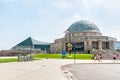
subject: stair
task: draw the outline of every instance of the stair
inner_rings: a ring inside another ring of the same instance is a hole
[[[105,49],[107,50],[102,50],[100,51],[102,55],[102,59],[105,60],[112,60],[113,58],[113,56],[117,55],[115,54],[120,54],[120,52],[114,49],[110,50],[111,49]],[[94,52],[94,54],[98,53],[98,50],[94,50],[93,54]]]
[[[112,60],[113,58],[113,54],[107,50],[101,50],[101,53],[104,60]]]

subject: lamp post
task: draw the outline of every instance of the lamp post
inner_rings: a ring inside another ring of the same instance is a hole
[[[98,53],[99,54],[101,54],[101,44],[102,46],[101,40],[97,40],[99,41]]]
[[[73,42],[72,38],[72,33],[70,31],[69,36],[69,43],[67,44],[69,53],[71,57],[71,52],[73,49],[74,51],[73,47],[74,48],[73,46],[75,45],[71,43]],[[75,58],[75,52],[73,51],[74,55],[74,65],[76,63]]]
[[[66,37],[65,37],[65,46],[66,46],[66,38],[70,40],[68,40],[67,48],[69,48],[67,49],[71,57],[71,51],[72,51],[73,45],[70,43],[74,40],[72,40],[72,33],[70,32],[70,30],[66,30],[66,31],[64,31],[64,33],[69,35],[66,35]],[[74,52],[74,63],[75,63],[75,52]],[[67,36],[69,36],[67,37]],[[74,50],[74,49],[73,50]]]
[[[48,59],[48,55],[46,47],[45,49],[46,59]]]
[[[69,39],[68,41],[67,48],[69,49],[67,49],[71,57],[72,46],[71,41],[71,32],[70,31],[66,31],[69,32],[68,36],[69,34],[68,39]],[[65,40],[65,42],[66,42],[66,41]]]
[[[74,59],[74,65],[76,63],[75,58],[75,54],[74,47],[73,47]],[[74,42],[73,45],[74,46],[75,46]]]
[[[31,46],[29,47],[30,53],[30,60],[32,60],[32,55]]]

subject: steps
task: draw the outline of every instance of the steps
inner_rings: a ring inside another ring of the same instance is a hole
[[[120,54],[120,52],[114,49],[113,50],[107,49],[106,50],[102,50],[100,51],[102,55],[102,58],[105,60],[112,60],[114,55],[115,56],[117,55],[115,54]],[[98,50],[96,50],[95,53],[98,53]]]

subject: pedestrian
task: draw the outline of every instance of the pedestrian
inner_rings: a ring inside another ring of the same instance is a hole
[[[116,58],[115,54],[114,56],[113,54],[113,62],[115,62]]]
[[[120,57],[118,52],[116,55],[116,59],[119,60],[119,56]]]
[[[94,61],[94,63],[97,59],[97,55],[95,53],[93,57]]]
[[[102,55],[100,53],[98,56],[98,61],[101,62],[102,60]]]
[[[120,60],[120,54],[118,52],[119,57],[118,55],[118,60]]]

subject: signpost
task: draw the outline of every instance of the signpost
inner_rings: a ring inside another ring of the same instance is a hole
[[[66,56],[66,51],[62,51],[62,58],[63,60]]]
[[[67,45],[70,56],[71,56],[72,46],[71,42],[70,44],[69,42]]]
[[[74,65],[76,63],[75,58],[75,51],[74,54]]]
[[[71,43],[72,41],[72,33],[68,30],[64,31],[65,34],[69,34],[69,43],[67,45],[68,50],[67,48],[68,51],[70,56],[71,56],[72,48],[74,51],[73,46]],[[75,51],[74,53],[74,65],[75,63]],[[66,40],[65,41],[66,43]]]

